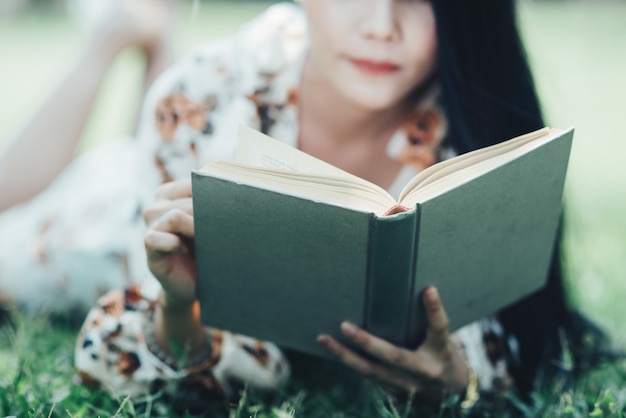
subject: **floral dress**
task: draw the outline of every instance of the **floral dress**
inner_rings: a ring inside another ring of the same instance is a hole
[[[0,297],[33,309],[90,308],[76,344],[76,366],[83,381],[92,386],[100,385],[118,394],[139,394],[162,388],[191,388],[201,393],[229,395],[241,381],[258,388],[274,389],[289,377],[290,367],[277,345],[224,331],[206,328],[208,352],[202,357],[182,368],[161,354],[151,335],[150,326],[159,285],[147,269],[143,244],[144,224],[141,213],[151,202],[158,184],[190,176],[190,170],[211,161],[234,158],[236,131],[240,124],[253,127],[292,146],[298,146],[298,84],[307,47],[306,19],[299,7],[289,4],[276,5],[243,27],[234,37],[205,44],[160,76],[145,99],[138,136],[117,141],[78,157],[47,190],[29,202],[0,214]],[[455,153],[446,142],[447,122],[434,93],[416,106],[413,113],[389,141],[386,154],[404,165],[389,192],[397,197],[403,185],[419,171]],[[453,336],[461,342],[470,365],[476,372],[480,389],[487,391],[510,384],[507,366],[516,359],[516,340],[506,335],[496,319],[485,319],[457,331]]]

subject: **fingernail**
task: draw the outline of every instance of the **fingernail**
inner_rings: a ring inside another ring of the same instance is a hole
[[[425,295],[427,303],[433,305],[437,303],[438,303],[439,297],[437,289],[434,287],[430,287],[426,289],[426,295]]]
[[[326,335],[319,335],[317,338],[317,342],[321,345],[326,348],[329,348],[331,343],[329,337]]]
[[[348,336],[353,336],[357,333],[358,329],[355,325],[349,322],[345,321],[341,324],[341,328],[344,333]]]

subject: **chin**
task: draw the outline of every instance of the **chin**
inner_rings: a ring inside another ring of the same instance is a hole
[[[398,106],[406,97],[408,93],[384,86],[368,85],[342,86],[343,93],[347,100],[359,107],[369,111],[383,111]]]
[[[364,76],[358,72],[350,71],[345,72],[339,72],[332,80],[335,87],[346,100],[365,110],[372,111],[383,111],[398,106],[407,96],[412,91],[413,83],[409,83],[404,77],[392,76]]]

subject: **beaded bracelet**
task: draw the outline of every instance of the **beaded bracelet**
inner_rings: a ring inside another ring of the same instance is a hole
[[[202,348],[191,356],[186,357],[183,352],[183,357],[178,359],[173,355],[162,348],[156,340],[154,321],[154,315],[150,315],[146,323],[144,334],[144,339],[147,349],[158,359],[164,363],[173,370],[177,371],[183,369],[187,369],[198,366],[205,362],[211,356],[213,351],[212,346],[212,336],[210,330],[204,328],[204,339]]]

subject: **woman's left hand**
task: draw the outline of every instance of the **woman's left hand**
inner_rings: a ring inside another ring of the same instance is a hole
[[[469,369],[460,349],[450,338],[448,330],[449,321],[436,288],[430,287],[423,292],[423,301],[429,324],[425,341],[415,351],[396,346],[367,332],[353,324],[346,322],[341,323],[342,332],[358,347],[380,361],[371,361],[328,335],[319,335],[318,341],[345,364],[359,372],[365,377],[374,379],[393,392],[400,390],[433,400],[438,401],[448,395],[463,392],[469,381]]]

